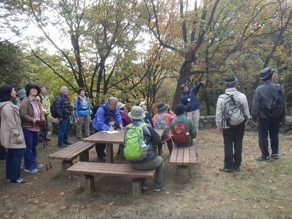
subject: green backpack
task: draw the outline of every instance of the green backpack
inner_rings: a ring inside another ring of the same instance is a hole
[[[134,161],[140,161],[147,157],[147,151],[148,145],[145,144],[144,140],[143,127],[147,125],[147,123],[142,123],[138,126],[133,126],[133,124],[129,124],[129,128],[127,132],[126,131],[124,139],[125,145],[124,150],[124,154],[127,160]]]

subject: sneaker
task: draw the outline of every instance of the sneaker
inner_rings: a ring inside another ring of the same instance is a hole
[[[277,159],[278,159],[278,153],[275,153],[271,155],[272,158]]]
[[[28,182],[22,178],[19,178],[19,179],[15,181],[10,181],[13,183],[23,183]]]
[[[98,161],[105,161],[105,157],[98,157]]]
[[[233,167],[234,171],[239,172],[240,172],[240,167]]]
[[[164,190],[165,189],[165,185],[161,183],[156,183],[154,189],[155,192],[159,192]]]
[[[64,142],[65,146],[66,144],[67,146],[73,144],[69,142]]]
[[[33,166],[35,166],[35,168],[39,168],[40,169],[44,167],[44,165],[39,163],[37,163]]]
[[[228,169],[224,167],[220,167],[219,170],[225,172],[229,173],[233,173],[234,172],[232,168]]]
[[[39,170],[34,168],[30,168],[32,169],[25,169],[25,172],[35,173],[39,172]]]
[[[261,161],[268,162],[270,161],[270,157],[268,156],[264,158],[263,156],[262,156],[258,158],[257,161]]]
[[[145,190],[143,191],[147,190],[148,187],[147,186],[146,180],[142,180],[141,182],[142,190]]]
[[[58,144],[57,146],[60,148],[64,148],[68,146],[64,144]]]

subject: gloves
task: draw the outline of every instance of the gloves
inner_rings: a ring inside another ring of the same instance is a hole
[[[46,125],[46,121],[44,120],[39,120],[36,122],[38,126],[43,127]]]

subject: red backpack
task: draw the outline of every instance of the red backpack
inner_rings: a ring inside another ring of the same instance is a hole
[[[188,133],[184,124],[186,117],[180,122],[176,122],[174,119],[175,124],[173,132],[172,137],[173,142],[177,144],[184,144],[189,142],[190,140],[190,134]]]

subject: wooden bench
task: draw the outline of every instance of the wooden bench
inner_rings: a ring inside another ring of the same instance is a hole
[[[132,168],[131,164],[121,164],[105,163],[83,162],[78,162],[66,170],[70,173],[80,174],[84,174],[85,178],[85,189],[86,193],[91,193],[95,191],[94,175],[104,175],[113,176],[126,177],[130,177],[134,178],[133,181],[133,197],[140,197],[142,189],[141,188],[141,180],[144,178],[149,178],[154,176],[155,170],[147,171],[139,171]]]
[[[66,174],[66,170],[73,164],[72,161],[79,156],[80,161],[89,161],[89,153],[88,151],[96,145],[94,144],[96,143],[79,141],[69,146],[50,155],[49,158],[54,159],[58,159],[63,161],[62,164],[62,173],[65,174]]]
[[[183,182],[188,180],[189,170],[188,172],[188,167],[189,165],[197,163],[196,154],[196,146],[194,145],[190,147],[178,147],[174,145],[170,160],[170,163],[174,163],[174,164],[178,165],[178,181],[179,181]]]

